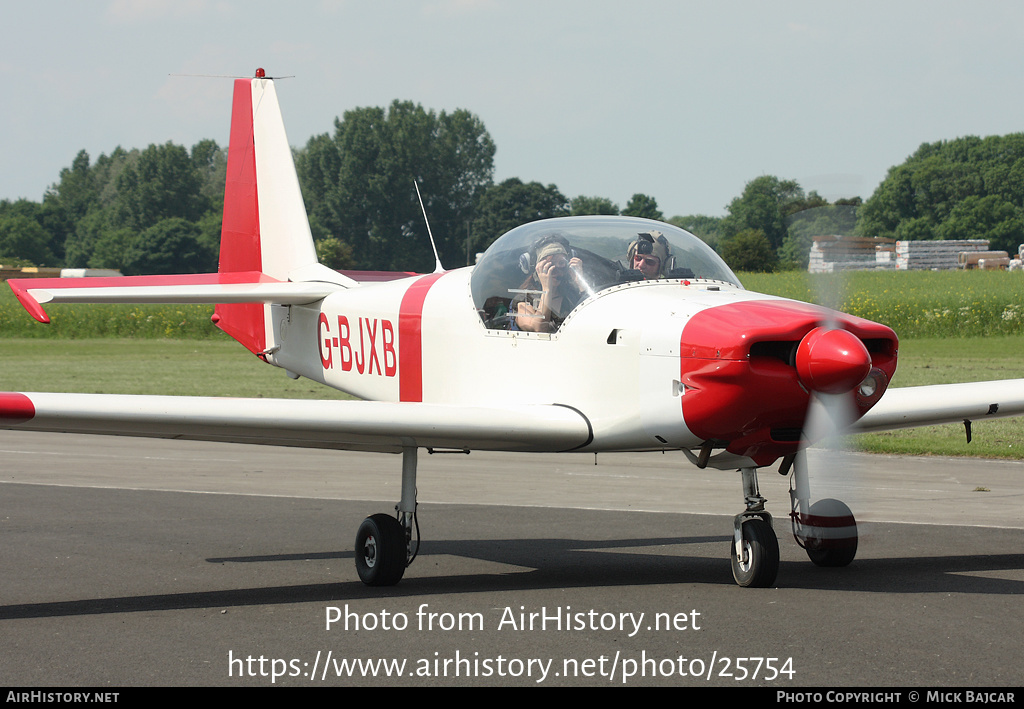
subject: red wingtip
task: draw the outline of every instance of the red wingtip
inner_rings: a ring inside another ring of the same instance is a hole
[[[31,399],[26,395],[19,393],[0,393],[0,419],[8,423],[20,424],[31,420],[35,415],[35,407]]]
[[[47,314],[39,302],[29,294],[26,288],[22,287],[20,280],[9,280],[7,281],[18,300],[30,315],[39,322],[49,324],[50,320]]]

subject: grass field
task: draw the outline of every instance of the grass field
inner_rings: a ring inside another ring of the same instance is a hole
[[[52,322],[44,326],[32,319],[22,307],[8,286],[0,284],[0,338],[55,339],[129,338],[214,339],[221,338],[223,334],[210,323],[213,306],[203,305],[162,305],[140,304],[95,305],[64,304],[45,307]]]
[[[290,380],[281,369],[266,366],[210,324],[210,306],[54,306],[48,309],[53,322],[47,327],[30,319],[7,288],[0,289],[0,390],[231,396],[281,398],[347,398],[342,394],[304,379]],[[892,386],[905,386],[1024,377],[1024,273],[972,272],[859,272],[841,278],[796,272],[777,274],[740,274],[748,289],[811,301],[821,292],[840,296],[832,303],[852,314],[890,324],[901,337],[899,367]],[[854,446],[872,452],[1024,458],[1024,418],[975,422],[973,443],[967,445],[961,424],[859,436],[853,439]]]
[[[796,271],[774,274],[738,274],[747,289],[812,302],[820,302],[853,315],[885,324],[893,328],[902,339],[949,337],[978,337],[998,335],[1024,335],[1024,272],[971,270],[965,271],[867,271],[815,275]]]
[[[220,334],[216,339],[203,340],[131,339],[116,338],[75,340],[9,339],[0,340],[0,390],[199,396],[278,398],[352,398],[342,393],[306,379],[291,380],[281,369],[267,365],[225,335]]]

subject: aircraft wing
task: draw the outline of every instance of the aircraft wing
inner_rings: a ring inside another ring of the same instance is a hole
[[[267,399],[55,393],[0,393],[0,428],[8,429],[220,441],[315,448],[399,452],[406,446],[452,449],[550,452],[567,451],[586,445],[592,438],[590,424],[578,410],[557,404],[487,407],[387,402]]]
[[[879,402],[851,427],[853,433],[872,432],[930,425],[1024,415],[1024,379],[1017,379],[888,389]]]

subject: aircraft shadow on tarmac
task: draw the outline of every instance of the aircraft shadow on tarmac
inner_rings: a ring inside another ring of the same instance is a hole
[[[353,568],[350,580],[321,583],[168,594],[141,595],[0,606],[0,620],[199,608],[220,608],[258,605],[335,602],[339,600],[527,590],[675,584],[715,584],[728,593],[775,593],[772,589],[738,589],[733,586],[727,557],[728,538],[724,536],[668,537],[596,540],[545,538],[530,539],[444,540],[423,543],[417,563],[431,574],[417,577],[415,564],[403,583],[391,588],[368,588],[358,581]],[[1014,596],[1024,593],[1024,581],[999,576],[1020,577],[1024,554],[968,554],[914,558],[864,558],[843,569],[819,569],[806,560],[785,560],[801,550],[785,543],[778,581],[779,589],[897,593],[958,593]],[[352,552],[319,551],[306,554],[286,554],[205,559],[210,563],[273,563],[306,560],[351,559]],[[491,573],[459,573],[460,559],[494,562],[519,568]],[[688,556],[679,551],[678,545],[707,545],[716,555]],[[677,547],[661,553],[652,550],[665,546]]]

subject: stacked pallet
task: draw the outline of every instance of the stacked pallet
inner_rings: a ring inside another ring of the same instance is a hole
[[[27,267],[7,266],[0,264],[0,282],[10,279],[41,278],[105,277],[113,277],[122,275],[120,271],[115,269],[70,269],[38,267]]]
[[[969,240],[934,240],[896,241],[896,269],[901,270],[951,270],[959,267],[959,253],[964,252],[975,252],[988,251],[989,241],[982,239],[973,239]]]
[[[869,270],[894,268],[894,261],[890,258],[893,251],[893,240],[874,237],[830,236],[814,237],[809,258],[808,271],[812,273],[826,273],[847,270]]]
[[[1005,255],[1001,257],[992,257],[979,259],[977,266],[978,269],[983,270],[1007,270],[1010,262],[1009,256]]]
[[[979,261],[987,259],[1000,259],[1004,258],[1009,259],[1007,252],[1003,251],[963,251],[958,254],[958,263],[960,267],[968,270],[978,268]]]
[[[61,277],[61,268],[55,268],[24,267],[14,266],[7,266],[0,264],[0,281],[6,281],[7,279],[28,278],[52,278]]]
[[[1010,260],[1008,253],[1005,251],[975,251],[971,252],[963,251],[958,256],[958,263],[961,268],[969,270],[978,269],[989,270],[999,268],[1004,269],[1008,267]]]

